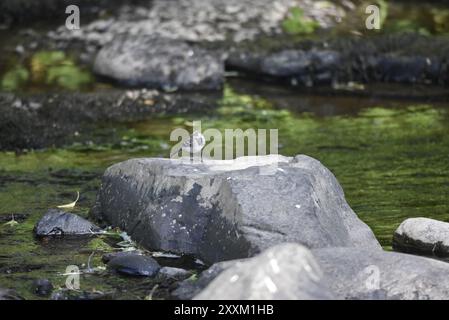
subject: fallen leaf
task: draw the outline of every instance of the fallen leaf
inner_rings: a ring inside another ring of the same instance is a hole
[[[78,200],[79,200],[79,195],[80,197],[79,191],[77,191],[77,197],[75,201],[71,203],[63,205],[60,205],[56,207],[59,208],[66,208],[71,209],[69,208],[74,208]]]
[[[18,222],[13,219],[8,222],[3,225],[13,227],[19,224]]]

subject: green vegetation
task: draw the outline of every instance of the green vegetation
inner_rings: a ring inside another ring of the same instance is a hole
[[[304,16],[304,13],[302,9],[298,7],[294,7],[290,9],[288,17],[282,22],[282,26],[285,32],[294,35],[305,35],[313,33],[319,26],[317,22],[310,19]]]
[[[28,81],[29,77],[29,71],[25,68],[22,66],[16,66],[5,74],[1,82],[1,87],[3,90],[12,91],[16,90],[21,87]]]

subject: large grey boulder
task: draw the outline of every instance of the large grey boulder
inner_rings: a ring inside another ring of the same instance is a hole
[[[236,263],[219,275],[202,291],[193,299],[208,300],[226,299],[235,300],[263,300],[284,299],[304,300],[317,299],[321,300],[334,298],[333,294],[323,281],[320,268],[309,250],[299,244],[282,244],[267,250],[255,257]]]
[[[449,256],[449,223],[448,223],[427,218],[409,218],[402,222],[394,233],[393,240],[393,246],[394,250],[403,252],[427,255],[445,256]]]
[[[292,158],[275,155],[270,156],[244,157],[233,160],[207,160],[203,163],[193,164],[182,159],[133,159],[109,167],[103,176],[102,185],[92,212],[95,216],[127,232],[134,240],[151,249],[194,255],[209,263],[226,260],[250,257],[274,245],[287,242],[299,243],[309,248],[338,247],[369,247],[378,250],[380,246],[369,227],[359,220],[345,200],[343,190],[331,172],[315,159],[302,155]]]
[[[36,224],[34,230],[37,237],[54,236],[69,236],[90,235],[97,234],[102,232],[100,228],[87,220],[75,214],[56,209],[50,209]]]
[[[329,284],[333,292],[341,299],[352,299],[425,300],[449,299],[449,264],[447,263],[428,258],[399,253],[376,250],[370,250],[359,248],[326,248],[311,251],[317,260],[324,274],[324,281]]]
[[[131,36],[121,35],[116,37],[99,51],[94,64],[94,71],[99,75],[111,78],[125,85],[167,89],[197,90],[206,89],[220,89],[224,79],[224,64],[220,56],[214,55],[203,49],[198,48],[181,41],[149,36]]]

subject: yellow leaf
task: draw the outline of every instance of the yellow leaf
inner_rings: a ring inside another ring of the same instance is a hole
[[[74,208],[78,200],[79,200],[79,195],[80,197],[79,191],[77,191],[77,197],[75,201],[71,203],[63,205],[60,205],[56,207],[59,208],[66,208],[71,209],[69,208]]]
[[[19,224],[18,222],[13,219],[8,222],[3,225],[13,227],[18,224]]]

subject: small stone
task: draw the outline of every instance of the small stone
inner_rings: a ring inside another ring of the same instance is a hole
[[[152,257],[135,254],[131,254],[129,255],[124,255],[115,257],[108,262],[108,268],[112,269],[122,274],[134,276],[146,276],[151,277],[157,274],[161,266]]]
[[[37,295],[40,296],[46,296],[50,295],[53,289],[53,286],[51,282],[47,279],[38,279],[32,282],[32,292]]]

